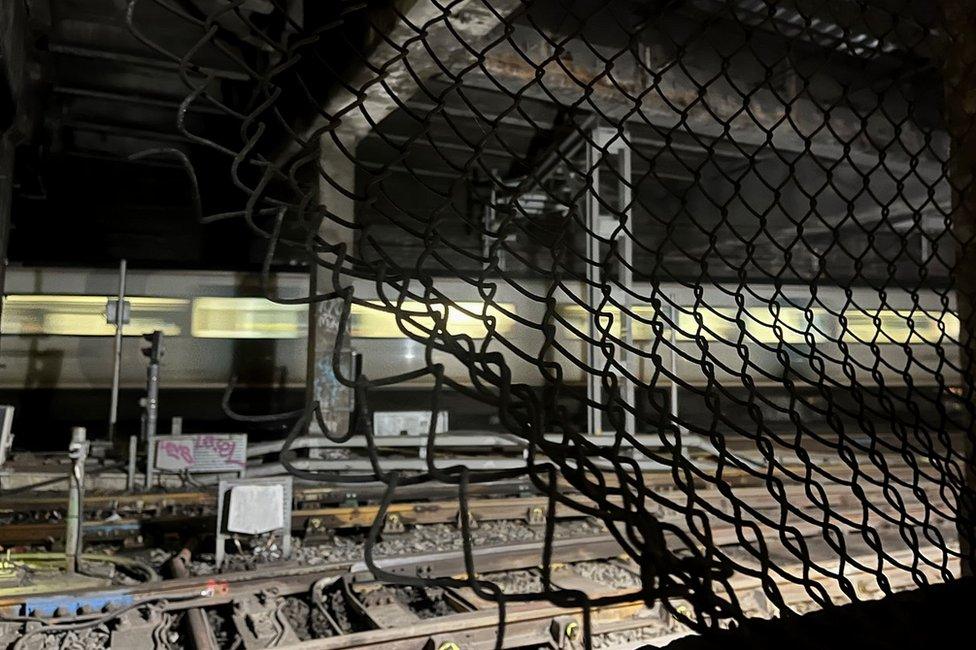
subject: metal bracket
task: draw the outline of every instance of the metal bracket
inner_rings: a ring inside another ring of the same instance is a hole
[[[560,649],[581,647],[582,643],[583,631],[581,623],[574,616],[561,616],[553,619],[550,629],[553,639],[554,645]]]
[[[245,650],[260,650],[266,648],[297,644],[300,640],[281,609],[286,601],[273,591],[268,591],[234,600],[232,619]]]

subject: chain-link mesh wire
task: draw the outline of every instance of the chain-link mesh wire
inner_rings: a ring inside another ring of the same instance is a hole
[[[301,412],[269,416],[295,420],[289,442],[312,427],[337,440],[364,434],[373,472],[354,477],[300,468],[288,442],[281,459],[292,474],[313,480],[386,482],[388,504],[400,485],[438,481],[457,484],[469,573],[465,579],[420,579],[375,572],[386,581],[421,585],[465,585],[502,604],[537,598],[571,606],[607,602],[551,584],[552,516],[548,520],[542,593],[507,594],[474,572],[466,495],[470,484],[527,476],[551,501],[601,519],[642,571],[642,597],[695,629],[726,625],[756,612],[757,595],[780,613],[887,594],[895,589],[951,579],[972,555],[973,398],[972,389],[973,165],[973,16],[963,2],[706,0],[631,2],[599,0],[435,0],[319,3],[278,0],[131,0],[128,25],[140,41],[178,64],[187,92],[177,124],[193,146],[220,151],[242,198],[240,211],[200,217],[205,221],[240,217],[267,243],[266,273],[278,255],[307,260],[317,271],[312,296],[317,323],[309,402]],[[493,408],[503,428],[529,445],[524,466],[498,471],[438,460],[435,416],[427,437],[426,472],[387,471],[363,414],[389,387],[425,381],[435,414],[445,392],[458,393]],[[353,307],[394,324],[417,353],[412,370],[378,377],[351,371],[347,358]],[[184,49],[172,52],[154,32],[153,14],[162,11],[185,19]],[[191,129],[189,108],[219,109],[228,122],[219,132]],[[246,76],[244,83],[213,72],[220,67]],[[347,416],[349,392],[358,408]]]

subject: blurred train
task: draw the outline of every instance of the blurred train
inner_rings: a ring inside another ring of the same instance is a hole
[[[651,391],[670,391],[670,380],[654,371],[662,368],[702,391],[711,383],[742,390],[744,373],[771,394],[783,392],[783,377],[789,374],[814,389],[820,371],[839,387],[856,381],[898,390],[910,374],[913,390],[929,390],[958,384],[958,326],[953,295],[936,290],[916,294],[819,287],[812,301],[809,287],[764,285],[687,287],[676,284],[656,287],[654,296],[665,300],[659,311],[650,304],[651,286],[637,283],[627,299],[619,286],[610,297],[633,306],[629,337],[648,357],[632,359],[630,368]],[[209,419],[219,419],[219,396],[234,375],[252,412],[301,403],[307,368],[308,307],[282,304],[263,299],[258,276],[238,273],[133,270],[125,280],[132,318],[124,329],[121,386],[134,400],[145,383],[145,361],[139,351],[144,333],[160,330],[166,335],[162,374],[165,407],[188,414],[205,401]],[[106,305],[118,290],[118,273],[110,269],[10,268],[7,276],[0,345],[0,399],[21,403],[32,394],[61,395],[44,402],[47,411],[91,405],[91,412],[105,410],[111,381],[114,326],[106,320]],[[540,331],[521,322],[540,323],[547,317],[543,298],[549,291],[556,300],[556,346],[548,346],[542,358],[561,364],[567,386],[584,386],[586,377],[575,362],[586,357],[587,312],[581,305],[582,288],[568,285],[552,293],[538,281],[525,281],[521,290],[500,279],[492,305],[487,309],[475,290],[458,280],[441,279],[436,287],[460,306],[448,308],[448,331],[484,338],[486,316],[494,317],[496,331],[519,349],[533,356],[546,342]],[[363,372],[372,379],[404,372],[424,365],[424,347],[404,334],[393,315],[357,304],[351,318],[352,345],[363,353]],[[513,382],[541,386],[545,383],[538,367],[496,344],[509,363]],[[307,294],[307,276],[300,273],[276,273],[273,288],[278,296],[294,298]],[[410,408],[431,381],[425,377],[389,390],[390,403]],[[618,308],[605,306],[600,321],[614,337],[627,338]],[[467,368],[447,356],[435,357],[457,381],[468,382]],[[356,282],[355,295],[368,301],[377,301],[375,285]],[[491,428],[491,414],[485,409],[468,426]],[[478,410],[461,409],[451,428]],[[61,416],[35,407],[35,419]],[[407,310],[420,310],[420,303],[405,303]],[[672,363],[672,346],[679,350]]]

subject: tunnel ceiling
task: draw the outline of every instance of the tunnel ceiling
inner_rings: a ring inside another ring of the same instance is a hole
[[[193,56],[202,66],[192,78],[182,78],[173,58],[142,43],[127,24],[127,10],[144,36],[173,53],[192,51],[202,31],[189,30],[173,10],[203,16],[221,0],[139,0],[29,0],[35,131],[17,150],[16,191],[10,258],[14,263],[114,265],[121,256],[140,266],[239,269],[258,267],[265,249],[240,220],[229,219],[202,226],[198,217],[240,209],[245,197],[231,182],[228,159],[196,143],[176,128],[179,108],[191,85],[206,77],[228,106],[244,108],[254,101],[236,64],[209,42]],[[928,97],[929,114],[918,113],[918,121],[936,121],[939,110],[938,78],[931,62],[939,43],[933,34],[919,34],[909,19],[894,28],[867,23],[849,1],[784,3],[775,31],[758,18],[756,1],[736,0],[736,13],[741,23],[762,22],[760,38],[773,53],[786,42],[803,55],[794,65],[827,59],[843,74],[903,75],[915,94]],[[447,92],[448,112],[430,126],[430,137],[403,146],[417,131],[408,109],[423,112],[428,100],[420,93],[403,109],[394,112],[356,150],[365,170],[406,150],[405,162],[393,169],[391,201],[422,202],[424,197],[409,180],[420,176],[434,188],[455,176],[451,153],[463,159],[470,148],[463,134],[478,132],[485,116],[500,116],[512,103],[504,90],[471,74],[461,88],[449,92],[443,79],[434,79],[425,92]],[[694,203],[694,186],[710,183],[719,170],[741,167],[750,150],[749,143],[717,143],[692,130],[664,154],[654,123],[632,123],[630,130],[641,151],[634,159],[634,173],[653,180],[644,186],[646,204],[667,205],[666,196],[682,196],[682,208]],[[519,110],[501,119],[482,155],[489,164],[514,179],[543,162],[541,153],[593,115],[552,97],[528,94],[519,102]],[[687,0],[667,3],[615,2],[621,16],[639,17],[649,10],[661,11],[675,33],[713,9],[716,0]],[[367,21],[383,24],[387,3],[371,2],[347,15],[346,43],[324,42],[322,55],[340,63],[365,39]],[[590,1],[534,3],[525,19],[555,34],[574,11],[584,13]],[[186,130],[234,137],[236,127],[215,108],[196,101],[184,117]],[[242,35],[227,31],[218,42],[229,52],[258,67],[273,63],[274,53]],[[289,3],[295,19],[307,25],[334,19],[337,3]],[[818,30],[800,29],[792,22],[791,6],[809,14],[813,5],[825,17]],[[614,48],[624,35],[610,25],[593,24],[587,38]],[[856,52],[837,49],[852,34],[863,34],[872,47]],[[335,80],[321,74],[320,87],[309,90],[325,100]],[[264,1],[245,4],[255,22],[265,20]],[[301,125],[312,118],[307,108],[296,107],[288,118]],[[730,225],[748,230],[750,216],[731,214]],[[470,204],[477,195],[478,178],[472,174],[469,195],[457,198]],[[687,252],[707,245],[689,229]],[[668,57],[668,48],[649,42],[650,57]],[[287,40],[289,26],[268,24],[263,27]],[[856,181],[856,173],[838,169],[836,179]],[[281,268],[300,263],[295,260],[279,259]],[[365,208],[359,216],[366,221],[376,216]],[[513,67],[511,84],[524,81]],[[778,161],[752,162],[773,169]],[[400,195],[396,193],[396,174],[402,174]],[[844,23],[847,15],[858,17],[858,22]],[[822,225],[826,235],[832,226],[829,220]],[[473,235],[470,244],[475,250],[480,244]],[[468,108],[474,101],[481,115]],[[722,24],[712,26],[720,37]],[[271,144],[267,155],[278,155]]]

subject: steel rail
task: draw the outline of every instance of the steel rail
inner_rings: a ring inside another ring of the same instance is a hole
[[[144,525],[142,519],[135,514],[110,521],[86,521],[84,527],[86,537],[102,541],[122,540],[146,532],[146,526],[157,530],[190,528],[204,530],[215,526],[215,513],[206,512],[188,515],[155,516]],[[292,511],[292,530],[299,532],[371,527],[381,508],[376,503],[351,506],[334,506],[322,508],[300,508]],[[530,520],[543,517],[548,505],[548,498],[540,496],[480,498],[469,500],[469,512],[477,521]],[[392,503],[387,510],[387,518],[395,517],[403,525],[417,525],[458,522],[460,508],[456,499]],[[115,497],[103,495],[85,500],[91,509],[128,504],[136,509],[193,506],[211,507],[215,505],[214,495],[207,493],[183,493],[177,494],[146,495],[121,502]],[[0,545],[40,543],[64,537],[65,528],[64,522],[30,522],[0,525]],[[860,500],[841,486],[828,486],[827,495],[839,516],[860,516]],[[761,509],[779,507],[779,502],[763,487],[741,487],[735,489],[735,496]],[[556,518],[572,518],[582,515],[567,504],[558,503],[555,509]],[[792,499],[803,499],[807,493],[802,486],[786,486],[783,493]],[[42,498],[26,506],[38,510],[56,505],[63,508],[64,503]],[[724,497],[714,490],[702,490],[698,495],[715,503],[722,503]],[[864,489],[864,498],[882,497],[881,488]],[[938,496],[938,486],[924,485],[925,494]],[[924,514],[924,507],[913,507],[909,515],[920,516]],[[315,493],[305,493],[304,498],[315,497]],[[0,503],[0,511],[9,512]]]
[[[351,649],[418,650],[428,647],[440,648],[457,646],[469,650],[484,650],[495,647],[501,613],[494,606],[472,611],[449,615],[419,622],[411,626],[371,630],[325,638],[314,639],[282,647],[286,650],[347,650]],[[505,631],[503,647],[511,648],[535,645],[565,647],[567,642],[579,641],[579,636],[570,637],[569,631],[574,630],[580,633],[584,611],[581,607],[559,607],[546,602],[509,603],[505,613]],[[687,633],[673,628],[679,625],[663,616],[653,616],[642,598],[636,595],[633,599],[611,604],[594,604],[589,611],[591,635],[660,626],[660,638]],[[751,594],[758,607],[751,613],[767,617],[777,614],[767,606],[760,581],[740,576],[734,582],[739,598],[744,600]],[[810,596],[799,586],[781,578],[776,581],[794,603],[811,602]],[[882,594],[864,589],[860,583],[871,574],[858,570],[846,574],[846,578],[859,585],[858,592],[869,599]],[[824,577],[818,580],[833,596],[842,599],[846,597],[842,590]],[[889,584],[892,589],[911,588],[915,583],[903,576]],[[613,589],[602,596],[624,596],[634,590]],[[904,551],[896,554],[899,559],[909,562],[913,555],[912,551]],[[875,556],[868,554],[854,557],[863,563],[869,563]],[[801,562],[789,566],[792,571],[802,572],[804,567]],[[934,572],[930,570],[924,573],[931,579]]]
[[[314,582],[324,577],[346,575],[350,580],[361,582],[373,580],[372,574],[363,561],[343,561],[314,565],[287,562],[257,567],[251,570],[167,580],[130,587],[95,590],[89,588],[60,590],[59,598],[77,598],[81,600],[124,598],[128,602],[149,602],[179,598],[166,604],[166,609],[175,610],[227,603],[242,595],[259,593],[274,588],[281,596],[306,592]],[[417,575],[445,577],[465,573],[465,561],[461,549],[392,558],[377,558],[377,564],[387,570],[402,575]],[[542,560],[543,541],[482,547],[472,551],[477,568],[480,572],[493,572],[538,566]],[[611,535],[601,535],[560,539],[554,541],[552,547],[553,561],[570,562],[605,559],[620,555],[623,551]],[[0,610],[18,606],[29,607],[36,594],[10,595],[0,600]]]

